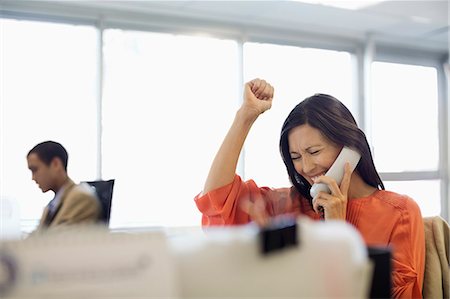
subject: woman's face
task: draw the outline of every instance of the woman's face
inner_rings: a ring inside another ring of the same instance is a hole
[[[289,132],[288,139],[290,156],[297,172],[301,175],[312,185],[313,183],[312,178],[325,174],[331,166],[340,152],[342,147],[333,143],[322,134],[318,129],[314,128],[307,124],[305,124],[294,128]]]

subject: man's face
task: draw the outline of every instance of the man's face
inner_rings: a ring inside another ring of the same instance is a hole
[[[32,153],[27,157],[28,167],[32,174],[32,179],[37,183],[39,187],[44,193],[50,190],[53,190],[54,184],[54,179],[56,175],[56,158],[48,165],[47,165],[39,158],[37,154]]]

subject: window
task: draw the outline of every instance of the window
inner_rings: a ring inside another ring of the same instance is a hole
[[[262,115],[254,125],[245,143],[243,156],[238,173],[262,186],[278,187],[291,186],[279,152],[278,143],[282,123],[293,107],[305,98],[316,93],[331,94],[343,102],[359,121],[359,104],[363,104],[354,92],[355,83],[355,56],[348,52],[249,42],[244,43],[242,58],[236,41],[216,38],[109,29],[103,31],[103,44],[99,45],[99,30],[92,26],[0,19],[0,166],[0,198],[14,198],[20,206],[23,230],[29,231],[35,227],[44,207],[52,197],[53,193],[43,194],[32,180],[26,162],[26,154],[38,142],[51,139],[61,142],[69,152],[69,174],[75,181],[94,180],[100,172],[103,179],[116,179],[110,224],[111,228],[199,225],[201,215],[192,199],[200,192],[214,157],[240,105],[242,79],[264,78],[276,87],[273,108]],[[367,118],[371,127],[369,139],[378,171],[390,179],[385,181],[386,189],[409,195],[418,202],[424,216],[437,214],[441,211],[440,200],[447,183],[443,181],[439,147],[437,69],[432,67],[382,62],[373,62],[370,114]],[[101,105],[98,96],[99,82],[103,82]],[[97,133],[100,120],[102,136],[100,141]],[[103,50],[103,61],[99,61],[99,49]],[[99,145],[102,151],[98,162]],[[243,61],[243,75],[239,64]]]
[[[423,216],[439,215],[441,210],[440,201],[439,158],[437,72],[436,68],[432,67],[382,62],[373,62],[372,67],[372,136],[374,160],[379,173],[388,173],[395,176],[395,181],[384,181],[387,190],[405,194],[413,198],[420,206]],[[407,180],[401,178],[406,175],[411,177]]]
[[[69,154],[68,173],[76,181],[94,179],[96,174],[96,152],[97,148],[96,135],[96,72],[97,32],[93,27],[65,25],[61,24],[0,19],[0,36],[1,94],[0,98],[1,110],[0,146],[1,154],[0,160],[1,170],[1,196],[14,198],[19,204],[23,227],[27,230],[33,229],[41,215],[43,208],[53,196],[52,192],[43,193],[31,179],[31,174],[27,167],[26,156],[28,152],[35,144],[47,140],[54,140],[64,144]]]
[[[418,181],[384,181],[385,186],[386,190],[390,190],[398,193],[407,195],[416,201],[420,208],[423,217],[439,215],[441,211],[439,202],[440,200],[440,180],[420,180]]]
[[[259,186],[282,187],[291,185],[283,162],[279,152],[279,138],[283,122],[294,106],[307,97],[317,93],[323,93],[332,95],[342,101],[352,112],[355,118],[358,119],[355,105],[353,105],[352,83],[352,55],[347,52],[342,52],[267,44],[251,43],[246,43],[244,47],[244,76],[246,81],[257,77],[266,79],[276,87],[275,96],[271,110],[261,115],[254,125],[246,141],[245,148],[245,179],[254,179]]]
[[[232,121],[238,102],[237,44],[233,41],[201,37],[192,37],[152,33],[115,30],[105,30],[105,83],[103,109],[103,177],[116,179],[110,227],[200,225],[201,216],[192,198],[201,191],[213,159]]]
[[[375,162],[380,172],[423,171],[437,170],[439,161],[437,90],[437,73],[435,68],[429,67],[380,62],[374,62],[372,66],[373,85],[372,94],[373,141]]]

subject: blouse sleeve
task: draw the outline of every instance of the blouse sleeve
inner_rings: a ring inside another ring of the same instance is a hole
[[[236,174],[232,183],[211,191],[206,194],[196,196],[195,201],[198,208],[202,214],[202,226],[217,225],[232,225],[245,224],[251,221],[250,216],[241,209],[241,202],[247,200],[254,203],[254,202],[263,200],[267,216],[272,217],[289,214],[294,216],[300,213],[299,200],[292,193],[290,188],[283,188],[273,189],[266,187],[258,187],[253,180],[244,181]]]
[[[264,197],[263,193],[270,189],[265,187],[261,188],[256,185],[254,181],[250,180],[245,182],[236,174],[233,181],[229,184],[202,195],[200,194],[194,198],[196,204],[202,215],[202,226],[219,225],[246,224],[250,221],[249,215],[240,209],[239,205],[242,200],[248,199],[253,202]]]
[[[423,222],[419,207],[413,200],[409,199],[404,210],[399,219],[395,229],[392,233],[390,245],[393,247],[393,252],[392,265],[393,269],[392,280],[393,285],[392,294],[392,298],[422,298],[422,289],[424,268],[425,252],[425,248],[424,229]]]

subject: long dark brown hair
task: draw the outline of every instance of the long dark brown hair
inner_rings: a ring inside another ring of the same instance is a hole
[[[307,124],[317,129],[327,138],[332,142],[340,146],[347,146],[357,150],[361,155],[361,159],[355,169],[366,183],[378,189],[384,189],[384,185],[375,167],[370,149],[364,132],[358,128],[356,121],[347,107],[334,97],[324,94],[315,94],[299,103],[290,113],[284,123],[281,131],[280,144],[280,152],[287,169],[290,180],[299,193],[310,200],[312,199],[309,192],[311,187],[308,181],[295,170],[289,151],[288,135],[291,129],[301,125]]]

